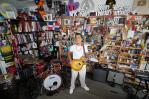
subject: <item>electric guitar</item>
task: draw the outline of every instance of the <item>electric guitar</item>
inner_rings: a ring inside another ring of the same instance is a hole
[[[87,60],[93,56],[97,56],[97,52],[91,52],[93,53],[89,53],[88,56],[89,57],[85,57],[83,56],[79,59],[75,59],[71,61],[70,65],[72,69],[76,71],[80,71],[84,65],[85,65]]]

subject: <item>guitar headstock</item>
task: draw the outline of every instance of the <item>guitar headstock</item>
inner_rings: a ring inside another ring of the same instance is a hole
[[[89,54],[87,55],[89,60],[90,61],[94,62],[98,62],[98,58],[97,58],[99,53],[96,51],[94,52],[87,53]]]

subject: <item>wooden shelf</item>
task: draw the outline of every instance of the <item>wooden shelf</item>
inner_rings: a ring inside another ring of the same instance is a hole
[[[32,21],[37,22],[41,22],[41,20],[37,20],[27,19],[10,19],[11,21]],[[43,20],[43,22],[44,22],[44,21]],[[9,19],[8,19],[8,20],[9,20]]]
[[[122,55],[126,54],[124,55],[135,56],[142,56],[139,54],[132,54],[124,52],[121,52]]]
[[[143,50],[141,48],[129,47],[123,47],[120,49],[134,49]]]
[[[129,71],[127,70],[129,69],[124,68],[122,69],[118,68],[121,70],[117,70],[126,74],[132,75],[133,73]],[[130,78],[135,78],[131,76]]]
[[[127,71],[131,71],[133,70],[129,67],[131,66],[126,66],[128,67],[120,67],[120,69],[123,69]]]
[[[87,18],[105,18],[102,16],[90,16]]]
[[[117,27],[116,28],[124,27],[125,24],[114,24],[116,25],[108,26],[109,27],[115,27],[113,28]]]
[[[129,58],[125,56],[119,56],[119,58],[125,59],[129,59],[129,60],[133,58]]]
[[[131,63],[128,63],[119,61],[116,63],[122,64],[131,65]]]
[[[15,64],[15,62],[10,62],[6,63],[6,68],[11,67],[9,66],[14,66]]]
[[[105,18],[109,18],[118,17],[122,17],[126,18],[126,15],[105,15],[104,14]]]
[[[134,15],[128,15],[131,16],[149,16],[149,14],[136,14]]]
[[[109,64],[107,62],[99,61],[100,64]]]
[[[112,42],[120,42],[120,40],[109,40]]]
[[[14,77],[14,74],[9,73],[5,75],[0,75],[0,84],[4,84],[5,82],[12,81]],[[3,77],[6,76],[6,79]]]
[[[109,45],[106,47],[118,47],[118,48],[122,46],[113,45]]]
[[[123,83],[127,83],[133,85],[138,85],[139,83],[135,81],[129,80],[128,79],[123,81],[125,82]]]
[[[63,19],[64,18],[74,18],[71,16],[63,16],[59,17]]]
[[[12,32],[15,34],[31,34],[39,32],[43,32],[41,31],[31,31],[29,32]]]
[[[109,63],[116,62],[118,61],[112,60],[108,60],[107,62]]]
[[[73,19],[80,18],[84,18],[85,19],[87,17],[79,16],[60,16],[62,17],[57,17],[55,18],[67,19]]]
[[[108,52],[111,52],[116,54],[120,53],[118,51],[108,50]]]
[[[149,55],[142,55],[140,56],[149,57]]]
[[[110,35],[109,30],[108,32],[109,28],[111,28],[120,29],[126,26],[123,25],[127,25],[127,20],[127,16],[121,17],[126,19],[126,21],[124,23],[124,24],[107,24],[108,20],[109,21],[114,19],[114,16],[104,16],[105,22],[107,25],[105,25],[106,29],[107,29],[106,33],[105,38],[106,39],[104,43],[105,43],[106,46],[104,46],[106,50],[102,50],[100,56],[104,56],[107,54],[104,54],[105,51],[111,54],[117,55],[118,56],[116,60],[118,61],[113,61],[113,66],[111,64],[112,61],[108,61],[105,59],[103,59],[103,60],[99,62],[102,63],[107,64],[112,66],[109,67],[117,66],[117,71],[120,71],[131,76],[127,78],[129,79],[125,82],[133,84],[138,84],[137,80],[136,82],[135,79],[135,73],[130,66],[132,65],[130,64],[134,64],[132,63],[133,59],[137,58],[137,62],[134,63],[136,66],[137,64],[137,68],[139,68],[141,60],[142,59],[146,58],[144,57],[149,57],[149,55],[148,54],[144,55],[141,54],[143,53],[136,53],[131,51],[135,50],[138,51],[142,51],[143,49],[143,48],[139,46],[139,47],[131,45],[129,46],[123,46],[122,42],[124,41],[120,38],[123,38],[123,35],[122,37],[118,37],[118,36],[120,35]],[[145,47],[144,50],[145,52],[149,52],[149,49],[145,50]],[[112,38],[114,37],[112,36],[116,36],[117,38],[116,40]],[[141,15],[131,15],[134,16],[140,16],[144,17]],[[133,41],[134,44],[136,41],[136,39],[131,41]],[[140,33],[137,35],[141,36],[142,34]],[[131,79],[133,80],[128,80],[130,79]]]

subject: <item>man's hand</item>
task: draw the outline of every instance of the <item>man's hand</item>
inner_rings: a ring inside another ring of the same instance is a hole
[[[79,61],[79,59],[72,59],[74,60],[70,60],[69,64],[70,63],[71,65],[72,61]]]

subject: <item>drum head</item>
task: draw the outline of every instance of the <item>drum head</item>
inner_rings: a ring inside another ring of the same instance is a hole
[[[60,76],[56,74],[52,74],[54,75],[49,75],[44,81],[44,88],[48,90],[49,91],[54,91],[58,89],[61,85],[61,83],[62,81]]]

